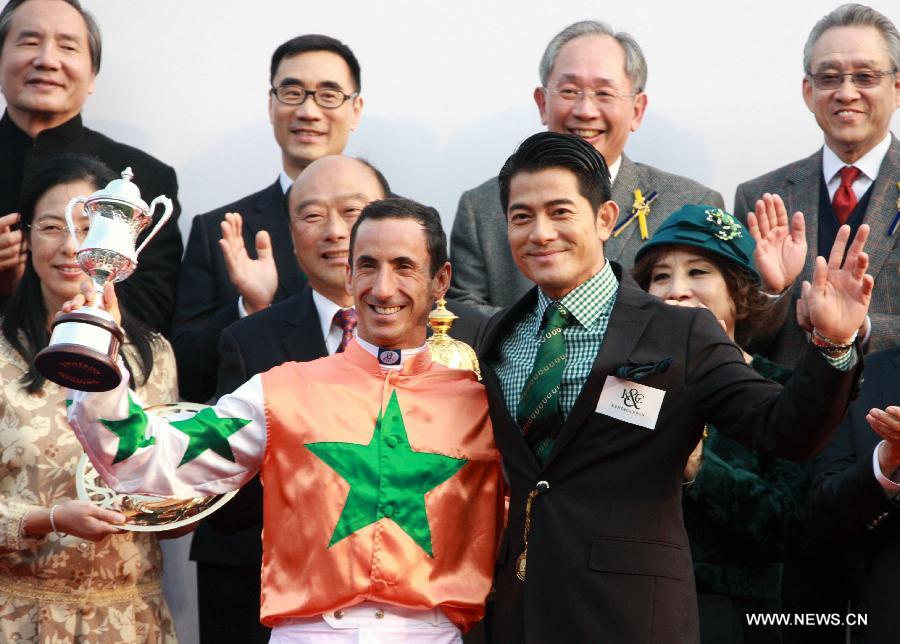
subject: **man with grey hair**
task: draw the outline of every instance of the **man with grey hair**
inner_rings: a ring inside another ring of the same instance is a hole
[[[612,30],[606,23],[582,20],[570,25],[557,34],[549,43],[539,64],[540,84],[533,94],[542,122],[549,131],[576,135],[592,144],[608,163],[612,178],[612,199],[620,206],[619,228],[605,245],[607,257],[628,267],[649,233],[672,212],[686,203],[702,203],[723,207],[723,200],[720,194],[692,180],[632,161],[623,152],[630,134],[640,127],[647,105],[646,85],[647,65],[641,48],[629,34]],[[500,203],[498,183],[495,177],[462,194],[452,231],[451,252],[454,268],[451,296],[490,311],[512,304],[533,285],[517,268],[507,241],[506,220]]]
[[[857,4],[844,4],[822,18],[813,28],[804,47],[802,95],[823,133],[825,145],[812,155],[737,186],[734,213],[742,217],[753,210],[755,202],[766,192],[781,194],[788,211],[801,211],[805,214],[807,243],[811,249],[798,282],[811,279],[816,257],[831,248],[839,226],[848,224],[854,233],[863,222],[872,227],[869,242],[870,268],[875,284],[868,320],[858,334],[872,351],[900,345],[900,300],[896,286],[900,259],[900,233],[898,229],[900,189],[900,143],[890,130],[892,116],[900,103],[900,34],[890,19],[869,7]],[[782,365],[794,365],[805,345],[804,329],[793,319],[794,306],[782,306],[784,316],[773,319],[773,331],[757,349]],[[799,284],[789,285],[784,293],[785,304],[796,301],[801,291]]]
[[[179,212],[176,175],[173,169],[140,150],[118,142],[83,126],[81,112],[87,98],[93,91],[101,60],[101,41],[99,28],[91,15],[82,8],[78,0],[10,0],[0,12],[0,86],[7,105],[0,123],[0,302],[15,289],[26,259],[21,232],[18,228],[20,191],[23,185],[42,162],[62,152],[78,153],[96,157],[119,173],[130,165],[134,174],[134,181],[147,199],[163,194],[173,199],[175,208],[172,218],[141,254],[137,271],[117,289],[129,313],[156,330],[167,332],[174,304],[176,279],[181,258],[182,244],[177,222]]]

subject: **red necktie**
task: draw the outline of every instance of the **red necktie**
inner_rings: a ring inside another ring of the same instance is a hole
[[[856,179],[860,176],[861,172],[856,166],[845,166],[840,170],[841,182],[834,195],[832,203],[835,214],[840,225],[844,225],[856,206],[858,201],[852,185]]]
[[[333,318],[333,323],[338,325],[342,330],[342,339],[335,353],[343,352],[348,344],[354,338],[353,332],[357,325],[357,319],[355,309],[351,307],[346,309],[341,309],[336,312]]]

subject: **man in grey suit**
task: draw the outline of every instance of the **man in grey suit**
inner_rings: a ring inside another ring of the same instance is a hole
[[[686,203],[699,203],[725,207],[720,194],[692,180],[632,161],[623,153],[629,134],[639,128],[647,105],[645,89],[647,74],[646,61],[637,42],[627,33],[615,32],[607,24],[584,20],[568,26],[553,38],[545,50],[539,66],[541,85],[534,90],[534,97],[543,123],[549,131],[579,136],[593,145],[606,159],[612,178],[612,198],[620,208],[619,225],[627,221],[636,202],[637,190],[645,200],[655,195],[646,218],[649,234],[671,213]],[[533,284],[517,268],[508,245],[506,219],[500,203],[498,183],[496,176],[461,196],[451,236],[451,255],[454,271],[450,293],[452,297],[490,311],[516,302]],[[639,221],[635,219],[607,241],[604,248],[607,257],[629,268],[643,241]]]
[[[737,186],[734,212],[743,218],[765,192],[781,194],[787,209],[805,213],[808,246],[815,252],[808,254],[800,280],[810,280],[817,255],[828,254],[840,225],[849,224],[854,232],[864,222],[872,229],[868,243],[869,271],[876,280],[866,325],[858,332],[871,350],[884,349],[900,344],[900,299],[897,285],[900,269],[900,232],[896,231],[900,199],[900,141],[890,132],[891,117],[900,104],[900,33],[887,17],[868,7],[848,3],[823,17],[812,29],[804,50],[803,98],[823,132],[825,145],[812,155]],[[780,364],[794,365],[806,345],[803,329],[794,321],[793,306],[780,307],[787,319],[774,319],[776,331],[759,350]],[[785,292],[785,303],[796,301],[802,289],[796,283]]]

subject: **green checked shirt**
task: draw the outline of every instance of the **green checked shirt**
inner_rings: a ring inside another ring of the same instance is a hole
[[[577,320],[563,331],[566,342],[567,357],[560,388],[560,407],[565,420],[588,377],[607,328],[610,316],[616,297],[618,281],[607,259],[603,269],[562,298],[559,303]],[[499,379],[508,409],[514,415],[524,386],[532,371],[539,348],[540,328],[544,313],[552,300],[539,289],[537,306],[520,320],[502,342],[499,359],[492,365]]]

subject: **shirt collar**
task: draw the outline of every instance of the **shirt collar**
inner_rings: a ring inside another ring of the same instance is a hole
[[[610,184],[614,183],[620,169],[622,162],[622,156],[621,154],[615,162],[608,166],[608,168],[610,175]]]
[[[368,342],[357,336],[356,343],[368,354],[376,359],[376,364],[381,371],[407,371],[412,367],[414,371],[418,371],[422,366],[422,359],[415,359],[424,352],[427,353],[427,344],[424,344],[419,347],[399,350],[400,356],[399,362],[395,365],[390,366],[377,363],[380,347]],[[348,350],[353,343],[348,346]],[[428,362],[430,364],[430,355]]]
[[[562,298],[559,303],[573,315],[580,325],[586,328],[592,326],[600,315],[608,308],[611,301],[616,292],[618,281],[607,258],[602,269]],[[538,294],[538,304],[536,312],[539,320],[542,320],[546,309],[552,301],[540,288]],[[599,292],[604,297],[597,297]]]
[[[868,178],[874,182],[877,177],[880,167],[890,147],[891,135],[890,130],[881,141],[853,164]],[[823,156],[822,161],[823,173],[826,183],[830,182],[847,164],[843,162],[831,148],[826,144],[823,149]]]
[[[333,322],[334,315],[340,310],[344,308],[313,289],[312,292],[312,298],[318,314],[323,338],[327,338],[330,332]]]
[[[280,185],[284,194],[288,193],[294,181],[282,170],[279,175],[279,179]]]

